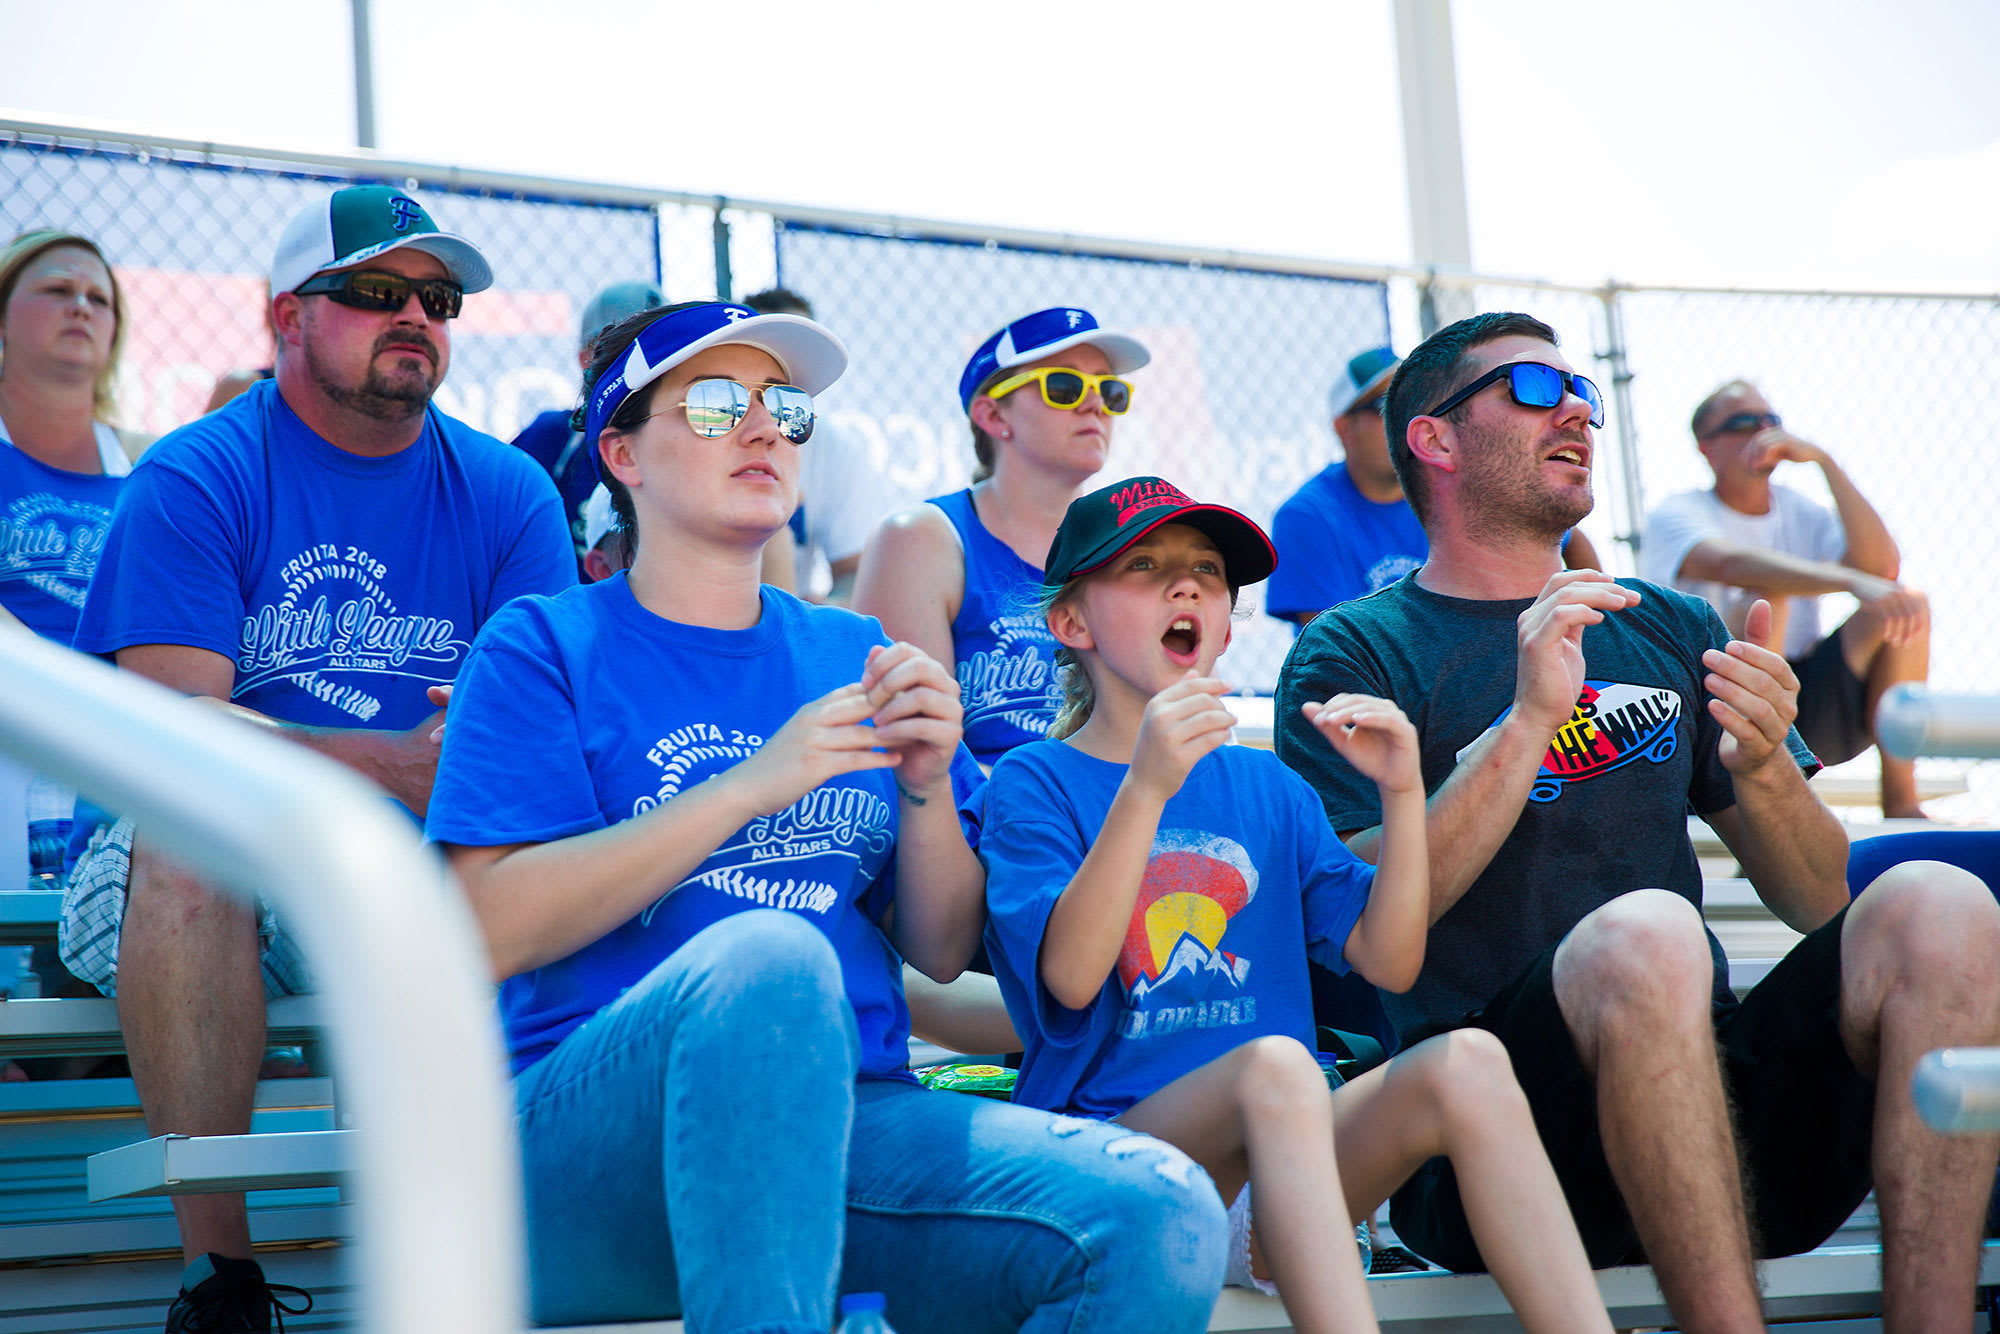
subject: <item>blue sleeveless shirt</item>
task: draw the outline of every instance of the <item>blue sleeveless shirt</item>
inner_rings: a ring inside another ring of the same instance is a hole
[[[1058,645],[1036,607],[1044,575],[989,532],[978,518],[969,489],[927,501],[944,513],[958,533],[964,552],[964,595],[953,625],[956,675],[961,689],[964,743],[981,763],[989,766],[1005,752],[1027,742],[1044,739],[1062,700],[1053,659]]]

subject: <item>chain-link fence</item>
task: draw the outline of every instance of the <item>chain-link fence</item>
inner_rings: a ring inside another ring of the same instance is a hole
[[[825,398],[829,419],[859,433],[891,488],[914,498],[960,486],[970,466],[969,440],[954,390],[969,349],[1007,318],[1048,304],[1077,303],[1144,338],[1156,353],[1113,448],[1117,471],[1156,471],[1266,521],[1290,491],[1337,454],[1326,397],[1347,356],[1390,338],[1407,348],[1426,300],[1444,317],[1477,309],[1525,308],[1556,327],[1571,362],[1598,380],[1613,400],[1598,472],[1599,511],[1583,526],[1611,566],[1630,573],[1646,504],[1707,480],[1686,424],[1695,402],[1726,379],[1754,379],[1791,425],[1829,450],[1886,518],[1904,548],[1904,578],[1932,592],[1937,614],[1932,682],[1953,690],[2000,690],[2000,625],[1985,610],[2000,545],[2000,470],[1986,424],[2000,417],[2000,313],[1992,296],[1895,296],[1572,287],[1480,277],[1439,278],[1388,265],[1347,265],[881,218],[352,157],[275,153],[0,121],[0,235],[51,224],[97,237],[115,264],[132,306],[120,400],[123,426],[156,434],[197,415],[216,376],[270,363],[262,280],[277,234],[293,209],[331,184],[383,179],[421,192],[442,227],[472,235],[495,263],[497,289],[466,304],[441,405],[504,439],[540,410],[574,401],[577,314],[605,283],[657,274],[671,299],[741,294],[780,280],[807,296],[856,353],[851,374]],[[1225,668],[1234,680],[1268,690],[1289,638],[1283,626],[1252,613]],[[1789,464],[1779,479],[1823,497],[1815,469]]]

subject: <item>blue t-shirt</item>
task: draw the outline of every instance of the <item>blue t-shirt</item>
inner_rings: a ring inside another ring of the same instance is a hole
[[[960,684],[965,744],[980,762],[989,766],[1013,747],[1045,738],[1061,704],[1061,693],[1054,662],[1057,643],[1037,608],[1044,572],[1025,561],[986,529],[978,516],[969,489],[927,501],[945,514],[959,535],[964,554],[964,594],[953,627],[956,675]]]
[[[1272,540],[1280,561],[1266,587],[1265,608],[1271,615],[1288,620],[1297,615],[1311,615],[1386,587],[1422,565],[1429,554],[1426,535],[1406,500],[1378,503],[1361,494],[1349,476],[1345,462],[1330,465],[1308,481],[1278,509],[1272,525]]]
[[[580,542],[582,507],[599,481],[592,452],[583,443],[581,433],[572,427],[570,410],[560,409],[541,412],[513,439],[512,444],[535,460],[553,481],[560,495],[566,519]]]
[[[1335,836],[1312,789],[1265,751],[1226,745],[1200,760],[1164,809],[1123,947],[1100,995],[1082,1011],[1066,1009],[1042,984],[1038,963],[1049,915],[1097,837],[1128,766],[1095,759],[1060,741],[1043,741],[1014,750],[997,765],[987,788],[987,823],[980,851],[988,873],[988,952],[1025,1053],[1013,1100],[1048,1110],[1110,1118],[1179,1077],[1259,1036],[1291,1035],[1313,1049],[1314,1028],[1307,959],[1344,973],[1343,947],[1364,907],[1376,873]]]
[[[878,622],[839,608],[811,606],[766,585],[759,622],[748,630],[728,631],[669,622],[638,604],[622,572],[603,582],[514,603],[481,634],[457,689],[428,815],[427,832],[436,841],[474,846],[550,841],[590,832],[647,812],[752,756],[802,705],[861,678],[869,648],[887,642]],[[860,1031],[862,1075],[906,1077],[908,1025],[898,956],[879,925],[893,901],[899,806],[891,770],[871,770],[835,777],[782,812],[739,828],[691,874],[632,919],[569,956],[507,980],[500,991],[504,1023],[515,1071],[526,1069],[705,927],[742,910],[765,907],[791,911],[822,929],[837,952]]]
[[[50,467],[15,447],[0,430],[0,605],[42,636],[68,647],[104,546],[105,537],[124,477],[108,473],[82,474]]]
[[[266,380],[212,414],[165,436],[144,456],[127,483],[74,641],[78,650],[105,655],[143,643],[186,645],[228,656],[236,667],[232,700],[285,722],[351,728],[408,729],[433,712],[425,690],[455,680],[478,629],[508,601],[523,594],[555,592],[576,583],[574,558],[553,487],[528,458],[430,407],[417,442],[388,458],[361,457],[333,446],[305,425]]]

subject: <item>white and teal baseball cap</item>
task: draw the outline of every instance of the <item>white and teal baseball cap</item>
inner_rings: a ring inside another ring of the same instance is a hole
[[[272,294],[291,292],[319,272],[350,267],[397,248],[414,248],[436,256],[445,267],[448,276],[469,294],[492,286],[492,271],[480,250],[468,239],[440,231],[426,210],[405,191],[386,185],[346,187],[304,208],[291,219],[280,238],[271,266],[270,283]]]

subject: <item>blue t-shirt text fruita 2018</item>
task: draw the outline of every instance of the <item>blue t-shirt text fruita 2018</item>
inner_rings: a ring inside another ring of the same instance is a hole
[[[129,479],[74,640],[79,650],[105,655],[143,643],[191,646],[226,656],[234,664],[233,701],[282,721],[331,727],[405,729],[432,713],[426,689],[455,680],[477,631],[504,603],[521,594],[553,592],[576,583],[574,554],[553,486],[528,457],[430,408],[418,440],[390,457],[365,457],[340,449],[307,427],[286,404],[274,381],[264,381],[215,412],[155,443]]]
[[[724,631],[668,621],[640,605],[622,574],[551,598],[524,598],[497,617],[475,646],[455,696],[427,821],[428,836],[442,843],[480,846],[555,841],[640,817],[752,756],[805,704],[861,678],[870,648],[887,642],[877,621],[834,607],[813,607],[766,585],[756,626]],[[702,929],[739,911],[767,907],[797,913],[825,933],[839,957],[861,1040],[862,1075],[906,1078],[908,1021],[901,985],[900,960],[880,925],[894,898],[899,805],[892,770],[867,770],[833,778],[781,811],[738,828],[685,877],[623,924],[568,956],[506,980],[500,998],[515,1071],[528,1068]]]

